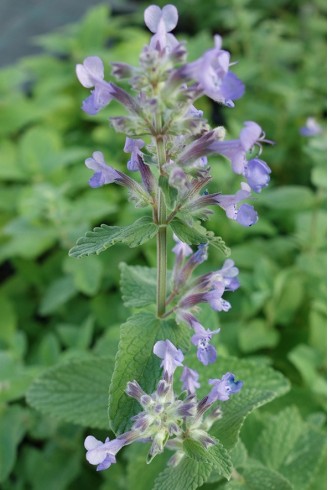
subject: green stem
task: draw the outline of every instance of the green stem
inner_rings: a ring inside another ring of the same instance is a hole
[[[165,313],[166,305],[166,287],[167,265],[167,234],[166,215],[167,213],[165,199],[161,189],[159,187],[158,192],[158,217],[157,215],[159,228],[157,239],[157,313],[158,317],[162,317]],[[161,173],[161,167],[166,161],[165,144],[161,135],[156,138],[159,169]]]

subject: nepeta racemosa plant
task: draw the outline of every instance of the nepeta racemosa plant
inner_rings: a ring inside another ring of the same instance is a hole
[[[225,313],[232,306],[223,296],[226,291],[234,291],[239,287],[238,270],[232,259],[227,259],[218,270],[202,275],[195,275],[196,268],[205,261],[210,247],[227,252],[224,242],[201,225],[213,212],[210,207],[219,206],[227,217],[243,226],[253,226],[259,218],[253,206],[245,201],[268,185],[271,170],[259,157],[264,136],[261,127],[253,121],[244,122],[238,139],[226,140],[224,127],[211,128],[195,105],[198,98],[205,95],[231,109],[244,92],[244,85],[230,69],[230,54],[221,48],[221,38],[215,35],[214,46],[194,62],[186,63],[186,47],[171,33],[178,21],[177,9],[171,4],[161,9],[154,5],[145,10],[145,23],[153,35],[141,53],[138,67],[116,62],[112,64],[113,76],[120,80],[127,80],[131,88],[129,92],[104,79],[104,65],[98,56],[87,57],[76,69],[78,80],[92,92],[81,106],[86,113],[94,116],[114,99],[125,108],[125,115],[110,118],[112,128],[127,135],[123,151],[128,154],[127,174],[108,166],[101,151],[96,151],[84,162],[93,173],[89,183],[94,188],[113,183],[126,187],[131,201],[137,206],[151,210],[128,227],[102,225],[79,240],[69,254],[78,257],[98,253],[119,242],[133,248],[157,236],[156,311],[152,307],[152,300],[142,296],[153,275],[146,286],[141,275],[135,282],[140,283],[140,292],[123,294],[127,306],[144,307],[144,311],[134,315],[122,329],[120,346],[110,392],[110,416],[112,429],[118,434],[116,439],[103,443],[90,436],[86,437],[87,460],[101,470],[108,468],[121,448],[135,441],[150,442],[149,461],[166,448],[175,452],[169,463],[175,466],[195,452],[202,458],[213,458],[213,450],[219,443],[210,433],[213,423],[225,416],[217,402],[224,402],[241,390],[242,384],[230,371],[208,382],[212,387],[204,397],[196,398],[200,385],[198,372],[184,364],[184,354],[191,345],[200,367],[216,363],[217,353],[210,340],[221,331],[201,324],[197,316],[200,303],[207,303],[213,310]],[[221,155],[230,161],[231,170],[242,177],[240,188],[231,194],[209,193],[205,188],[211,180],[211,170],[207,157],[213,154]],[[175,262],[172,272],[167,271],[167,233],[173,234]],[[182,388],[174,384],[175,370],[182,365]],[[125,355],[132,364],[133,377],[123,384],[127,371]],[[131,404],[129,397],[137,400],[139,408]],[[221,469],[223,476],[229,476],[229,471]],[[145,373],[151,373],[146,380]]]

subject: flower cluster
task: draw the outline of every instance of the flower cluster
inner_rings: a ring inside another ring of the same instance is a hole
[[[127,187],[136,205],[156,207],[155,196],[159,188],[158,174],[167,179],[169,185],[176,194],[170,217],[171,221],[180,211],[195,216],[210,214],[208,206],[220,206],[229,218],[244,226],[251,226],[259,219],[253,205],[243,202],[251,196],[251,191],[258,193],[269,184],[271,168],[259,157],[262,143],[267,141],[261,128],[257,123],[250,121],[245,122],[238,139],[225,140],[225,130],[221,127],[211,130],[201,112],[193,104],[201,95],[206,95],[215,101],[230,107],[234,106],[234,101],[244,94],[244,85],[230,69],[230,54],[222,49],[220,36],[214,36],[214,48],[207,51],[196,61],[186,64],[186,50],[184,44],[179,42],[171,32],[177,24],[178,14],[174,5],[167,5],[162,9],[153,5],[146,9],[144,18],[147,26],[153,34],[149,44],[142,50],[139,67],[121,63],[112,63],[112,73],[118,79],[127,79],[134,95],[130,94],[115,84],[104,80],[104,64],[98,56],[87,57],[82,64],[77,65],[76,72],[79,80],[84,87],[93,89],[90,96],[83,102],[82,109],[90,115],[96,114],[115,98],[127,111],[126,116],[109,118],[115,130],[127,134],[124,150],[130,157],[127,163],[127,169],[140,175],[141,183],[107,165],[102,152],[96,151],[86,162],[87,167],[95,172],[89,183],[93,188],[114,182]],[[201,191],[211,178],[207,158],[210,154],[218,154],[228,159],[234,172],[244,177],[241,188],[231,195],[217,193],[202,195]],[[159,165],[157,149],[153,141],[163,141],[166,149]],[[252,158],[247,158],[254,148],[260,149]]]
[[[197,251],[193,253],[192,249],[174,235],[175,244],[173,251],[176,257],[172,277],[172,291],[167,300],[167,306],[174,302],[175,304],[171,311],[175,313],[178,322],[183,321],[193,329],[194,334],[191,338],[191,342],[197,347],[197,358],[205,365],[215,362],[217,356],[215,348],[210,342],[213,335],[219,333],[220,329],[212,331],[203,327],[198,321],[192,312],[197,311],[197,305],[200,303],[208,303],[213,310],[227,312],[231,307],[230,303],[222,297],[225,291],[235,291],[240,285],[238,278],[239,271],[232,259],[227,259],[219,270],[205,274],[193,279],[192,274],[197,267],[207,259],[207,244],[199,245]]]
[[[144,442],[151,442],[148,458],[148,463],[166,447],[176,452],[168,463],[172,465],[177,465],[185,455],[183,448],[183,441],[187,438],[200,442],[206,449],[217,442],[207,432],[214,422],[221,417],[221,411],[218,406],[214,407],[215,402],[228,400],[230,396],[240,391],[243,382],[235,380],[235,376],[231,372],[226,373],[219,379],[210,379],[209,383],[212,387],[206,396],[198,401],[196,395],[196,391],[200,386],[198,380],[199,376],[196,371],[184,366],[181,377],[182,387],[183,392],[180,399],[173,391],[173,379],[176,368],[183,365],[184,357],[182,351],[174,346],[170,341],[157,341],[152,352],[162,360],[163,376],[160,380],[154,393],[147,395],[137,381],[132,381],[127,384],[126,391],[127,395],[137,400],[143,410],[134,417],[131,430],[120,435],[115,439],[110,441],[108,437],[103,443],[92,436],[87,436],[84,444],[87,451],[86,457],[89,463],[96,465],[98,471],[107,469],[117,461],[115,457],[122,447],[137,441]]]

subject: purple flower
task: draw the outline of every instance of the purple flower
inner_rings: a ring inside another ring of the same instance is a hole
[[[164,341],[158,341],[154,346],[153,351],[155,355],[162,359],[161,368],[162,366],[166,375],[170,378],[172,377],[175,370],[177,366],[182,366],[182,362],[184,358],[184,356],[181,350],[176,348],[169,340]]]
[[[182,68],[182,75],[193,79],[197,81],[204,94],[216,101],[224,104],[230,107],[234,107],[233,100],[240,98],[244,92],[244,85],[234,73],[229,72],[230,55],[228,52],[221,49],[221,37],[217,35],[215,38],[215,47],[205,52],[203,56],[194,62],[189,64]]]
[[[95,172],[89,181],[89,185],[94,188],[117,181],[122,176],[116,170],[106,164],[104,157],[102,152],[97,151],[92,154],[92,157],[85,160],[85,164],[87,167]]]
[[[173,233],[173,238],[176,243],[172,250],[174,254],[175,254],[178,256],[186,257],[193,253],[193,251],[191,247],[187,244],[183,242],[174,234]]]
[[[111,441],[107,437],[105,443],[103,443],[92,436],[88,436],[85,440],[84,445],[87,450],[86,457],[87,460],[90,464],[97,465],[97,471],[105,470],[111,466],[116,460],[115,456],[119,450],[123,447],[124,444],[122,440],[118,441],[117,439]]]
[[[209,273],[199,277],[195,284],[195,287],[200,290],[216,288],[222,283],[224,284],[225,290],[234,291],[239,288],[240,284],[238,278],[239,271],[237,267],[236,268],[233,259],[227,259],[224,263],[222,268],[214,272]]]
[[[213,335],[220,332],[220,328],[214,331],[204,329],[204,328],[201,324],[194,320],[192,327],[194,328],[195,334],[192,336],[191,341],[197,348],[197,359],[205,365],[207,365],[215,362],[217,355],[216,350],[210,343]]]
[[[145,144],[143,140],[139,139],[134,139],[127,137],[123,151],[127,153],[131,153],[131,159],[128,161],[127,166],[128,170],[133,171],[138,171],[139,169],[139,165],[138,156],[142,156],[142,152],[140,150]]]
[[[144,13],[144,21],[149,30],[154,34],[150,42],[150,47],[154,49],[164,50],[166,48],[172,49],[179,43],[174,36],[175,35],[169,34],[176,26],[178,21],[178,12],[175,6],[170,4],[161,9],[157,5],[152,5],[147,8]]]
[[[317,135],[321,133],[322,132],[322,128],[321,127],[313,117],[309,117],[306,121],[305,126],[303,126],[300,130],[300,134],[303,136],[308,137],[312,137]]]
[[[227,217],[238,222],[240,224],[247,227],[251,226],[256,223],[258,219],[258,215],[253,206],[247,204],[243,204],[239,207],[236,206],[240,201],[248,197],[249,197],[249,191],[242,189],[234,195],[220,195],[222,194],[210,195],[208,196],[208,200],[215,201],[220,207],[226,211]],[[243,187],[248,185],[242,182],[242,187]]]
[[[233,171],[237,174],[244,174],[246,162],[246,153],[256,144],[261,144],[258,142],[263,141],[263,133],[261,127],[253,121],[246,121],[243,128],[240,133],[239,139],[227,141],[215,141],[209,145],[208,150],[218,153],[228,158],[231,162]]]
[[[242,381],[235,381],[235,376],[229,372],[223,375],[221,379],[210,379],[208,384],[214,385],[208,396],[207,403],[211,404],[218,400],[225,401],[229,399],[230,395],[237,393],[242,389],[243,383]]]
[[[247,181],[252,190],[257,193],[261,192],[262,188],[267,187],[270,180],[270,176],[271,170],[267,164],[263,160],[257,159],[252,159],[247,162],[245,166],[244,174],[247,179]]]
[[[245,183],[241,183],[241,190],[237,191],[237,193],[233,195],[227,195],[217,194],[209,195],[199,199],[199,202],[202,198],[204,202],[214,203],[218,204],[221,208],[225,210],[227,217],[238,222],[240,224],[244,226],[251,226],[257,222],[258,216],[252,205],[247,204],[243,204],[239,207],[237,207],[237,204],[250,196],[250,187]]]
[[[227,259],[224,263],[221,269],[220,269],[216,272],[213,273],[214,277],[217,274],[222,277],[224,282],[225,288],[225,290],[233,291],[237,289],[240,285],[239,281],[237,277],[239,273],[239,270],[235,265],[234,261],[231,259]]]
[[[258,215],[253,206],[250,205],[246,203],[247,204],[242,204],[238,210],[236,211],[236,215],[235,219],[238,223],[242,225],[242,226],[249,227],[255,224],[258,220]]]
[[[189,394],[194,394],[199,387],[200,387],[200,383],[198,382],[199,376],[199,375],[196,371],[185,366],[182,373],[180,380],[182,381],[183,385],[182,384],[183,389],[188,391]]]
[[[221,283],[217,283],[216,288],[204,294],[204,300],[208,302],[212,309],[216,311],[224,311],[226,312],[230,310],[231,306],[231,304],[227,301],[222,298],[222,295],[225,289],[223,284]]]
[[[76,66],[76,73],[79,80],[82,85],[87,88],[94,88],[89,97],[83,102],[82,109],[87,113],[91,115],[95,115],[112,100],[113,94],[112,85],[104,81],[104,68],[102,60],[96,56],[86,57],[83,63]]]

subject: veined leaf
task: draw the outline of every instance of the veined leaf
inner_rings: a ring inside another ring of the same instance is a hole
[[[197,222],[194,222],[192,226],[190,226],[178,218],[174,218],[170,224],[171,229],[180,240],[190,245],[196,244],[207,243],[211,245],[221,252],[226,256],[230,256],[230,249],[226,245],[222,238],[218,236],[215,236],[213,232],[207,230]]]
[[[156,478],[153,490],[195,490],[206,482],[213,468],[212,464],[201,461],[196,461],[188,457],[184,457],[177,467],[168,467]]]
[[[108,421],[106,412],[108,396],[108,388],[114,363],[112,358],[93,358],[95,359],[74,360],[60,364],[48,370],[33,382],[27,394],[27,400],[29,404],[43,413],[49,414],[61,420],[89,427],[104,429],[108,429]]]
[[[215,437],[223,444],[226,449],[232,449],[237,442],[240,430],[246,417],[257,408],[271,401],[275,398],[285,393],[289,388],[289,382],[282,374],[263,364],[254,361],[232,358],[220,358],[217,363],[203,367],[199,372],[200,376],[201,387],[199,396],[205,395],[209,392],[208,379],[213,378],[219,378],[227,372],[232,372],[238,380],[242,380],[244,384],[240,392],[234,395],[227,401],[221,403],[223,417],[214,424],[211,430],[211,435]],[[189,366],[197,369],[196,362],[193,357],[189,356],[185,363]]]
[[[215,446],[211,446],[209,449],[205,449],[203,445],[199,442],[192,439],[186,439],[183,444],[183,448],[187,456],[195,461],[207,463],[213,465],[213,469],[219,474],[229,479],[232,471],[232,463],[231,458],[228,452],[222,445],[218,440]]]
[[[132,248],[140,245],[152,238],[157,234],[158,229],[157,225],[153,223],[150,217],[142,217],[131,225],[125,227],[115,226],[110,226],[103,224],[99,227],[94,228],[94,230],[86,233],[85,237],[81,237],[73,248],[69,251],[69,255],[78,258],[94,254],[99,254],[108,248],[118,243],[123,243]]]
[[[296,407],[288,407],[276,415],[271,417],[270,421],[262,432],[255,446],[254,456],[270,468],[277,471],[286,477],[293,484],[295,489],[300,490],[304,490],[308,489],[319,467],[324,454],[325,444],[325,434],[309,424],[303,421]]]
[[[109,406],[109,417],[113,431],[119,433],[124,432],[131,425],[130,418],[142,409],[137,402],[124,393],[128,382],[136,380],[147,393],[153,393],[161,374],[160,359],[153,354],[154,344],[159,340],[169,340],[178,348],[187,349],[189,345],[187,331],[188,327],[178,325],[172,320],[160,320],[151,312],[141,312],[128,319],[126,323],[121,326],[120,342],[110,389]]]
[[[183,221],[178,218],[174,218],[170,223],[170,227],[177,237],[182,241],[190,245],[195,244],[207,243],[208,240],[206,234],[207,230],[199,224],[194,223],[192,227],[187,225]]]
[[[265,467],[258,463],[249,463],[239,471],[239,478],[228,483],[222,487],[222,490],[263,490],[267,489],[274,490],[296,490],[284,476],[275,471]]]
[[[126,307],[142,307],[156,303],[157,273],[157,269],[140,266],[129,266],[124,263],[120,263],[121,276],[121,280],[120,282],[123,300]],[[171,272],[168,271],[167,276],[167,284],[170,285],[170,280]]]
[[[139,266],[129,266],[124,263],[120,263],[121,276],[121,280],[120,282],[122,294],[122,298],[126,307],[141,307],[156,303],[157,269]]]

